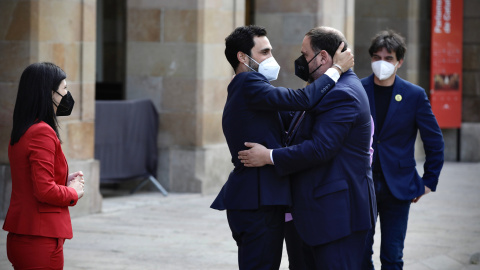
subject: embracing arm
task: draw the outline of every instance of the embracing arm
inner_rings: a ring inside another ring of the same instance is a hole
[[[325,73],[326,76],[322,76],[305,88],[296,90],[280,87],[273,87],[264,76],[259,73],[250,73],[245,79],[243,86],[244,89],[248,89],[245,94],[250,106],[256,109],[271,110],[298,110],[296,111],[308,110],[314,107],[335,84],[342,73],[355,65],[353,55],[349,49],[344,52],[340,52],[343,48],[343,42],[337,50],[335,55],[333,61],[336,66],[329,68]],[[339,68],[337,66],[341,66],[342,70]]]
[[[285,175],[301,171],[318,165],[326,162],[333,158],[341,148],[356,118],[358,112],[354,101],[349,95],[342,91],[337,91],[329,96],[328,103],[322,104],[322,108],[326,108],[325,111],[315,116],[314,125],[312,129],[312,139],[303,141],[302,143],[288,147],[274,150],[272,154],[276,170],[281,175]]]
[[[284,175],[307,169],[329,160],[338,152],[348,134],[357,114],[357,109],[354,101],[349,95],[342,91],[337,91],[334,93],[330,93],[328,100],[321,104],[325,111],[315,116],[315,121],[312,130],[312,139],[303,142],[299,144],[284,148],[274,149],[272,154],[276,169],[279,174]],[[250,150],[239,151],[239,158],[246,167],[256,167],[274,163],[270,159],[270,150],[260,145],[245,143],[248,147],[253,146]]]
[[[308,110],[315,106],[323,97],[336,83],[328,76],[322,76],[313,83],[302,89],[297,89],[297,90],[281,87],[275,87],[270,84],[262,74],[252,72],[246,76],[242,88],[247,90],[244,94],[249,105],[252,109],[281,111],[282,110],[290,110],[297,111]]]

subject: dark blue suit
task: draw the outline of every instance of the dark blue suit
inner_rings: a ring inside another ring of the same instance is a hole
[[[285,206],[291,205],[291,197],[290,186],[288,177],[278,175],[273,166],[266,166],[258,168],[245,168],[238,158],[238,152],[246,149],[244,142],[257,142],[269,148],[275,148],[282,147],[282,139],[285,129],[280,120],[278,110],[308,110],[314,107],[334,84],[333,80],[326,76],[303,89],[296,90],[272,86],[262,74],[255,72],[244,72],[236,75],[228,87],[228,95],[224,110],[222,122],[223,131],[232,157],[232,162],[235,167],[211,207],[220,210],[228,209],[227,215],[233,236],[239,247],[239,265],[241,269],[266,269],[277,268],[280,263],[283,240],[284,210]],[[266,238],[271,231],[276,231]],[[274,259],[270,257],[273,253]]]
[[[387,184],[393,195],[399,200],[410,200],[423,194],[425,185],[435,191],[444,160],[443,152],[444,148],[443,136],[435,117],[432,112],[430,103],[424,89],[396,76],[389,108],[381,132],[375,130],[373,144],[375,161],[377,154],[381,160],[381,167]],[[418,130],[424,145],[426,157],[423,177],[420,177],[416,170],[416,163],[414,158],[415,142]],[[376,124],[376,114],[374,98],[374,74],[361,80],[370,101],[370,110]],[[400,102],[395,99],[396,95],[402,96]]]
[[[442,133],[432,112],[430,104],[424,89],[396,76],[385,119],[380,130],[377,124],[378,113],[375,107],[374,80],[374,74],[361,80],[369,99],[371,111],[375,125],[375,130],[373,144],[374,152],[373,177],[375,186],[378,209],[378,215],[380,216],[381,242],[380,258],[382,265],[382,269],[403,269],[403,248],[406,235],[409,211],[412,199],[424,194],[426,186],[435,192],[444,159],[443,153],[444,145]],[[421,178],[416,169],[416,162],[414,158],[415,141],[417,137],[417,131],[419,131],[424,146],[426,157],[424,165],[424,174]],[[373,269],[372,258],[373,236],[375,232],[375,227],[369,233],[366,243],[366,250],[363,269]]]
[[[362,256],[366,231],[374,224],[374,213],[376,209],[369,155],[371,132],[370,110],[367,96],[357,76],[350,70],[341,76],[335,87],[329,91],[318,105],[306,114],[292,142],[293,146],[272,151],[276,170],[281,175],[290,175],[293,200],[292,215],[295,226],[303,241],[309,246],[319,246],[323,249],[315,260],[315,268],[357,269]],[[354,246],[349,243],[336,244],[342,239],[357,233],[362,232]],[[329,249],[329,243],[335,243],[335,248]]]

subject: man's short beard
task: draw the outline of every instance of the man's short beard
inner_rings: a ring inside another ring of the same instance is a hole
[[[311,74],[308,79],[308,84],[310,84],[314,82],[315,80]]]
[[[251,69],[252,69],[256,71],[257,73],[259,69],[259,65],[256,62],[251,59],[249,59],[249,63],[248,64],[250,68],[252,68],[249,70],[252,71]]]
[[[314,82],[315,81],[314,74],[321,68],[323,64],[322,64],[316,68],[309,76],[308,79],[308,83],[310,84]],[[323,75],[323,73],[319,75],[318,78]]]

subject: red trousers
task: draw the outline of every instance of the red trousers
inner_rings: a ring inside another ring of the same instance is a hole
[[[7,256],[14,269],[63,269],[64,262],[63,253],[63,246],[65,239],[26,235],[8,233],[7,238]]]

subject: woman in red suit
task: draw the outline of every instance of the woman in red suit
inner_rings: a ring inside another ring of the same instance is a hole
[[[72,239],[72,227],[68,207],[74,206],[84,193],[83,188],[84,183],[82,171],[68,174],[68,165],[61,148],[61,143],[58,131],[57,116],[69,115],[73,109],[74,101],[67,89],[65,72],[57,66],[51,63],[36,63],[27,67],[22,74],[19,85],[13,116],[13,125],[8,152],[11,169],[12,185],[12,191],[10,204],[3,228],[9,232],[7,236],[7,256],[15,269],[63,269],[63,244],[66,239]]]

